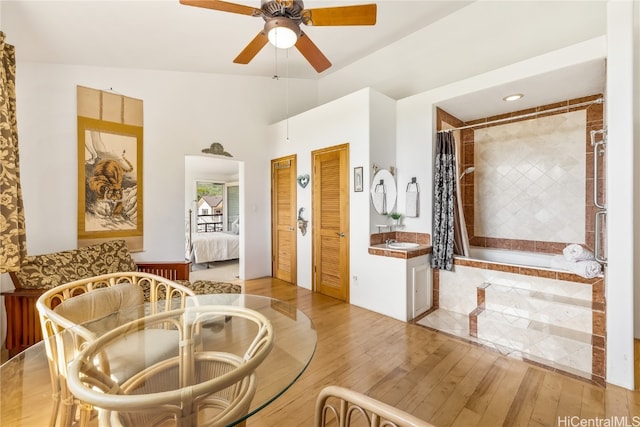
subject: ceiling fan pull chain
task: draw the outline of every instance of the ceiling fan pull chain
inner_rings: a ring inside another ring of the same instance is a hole
[[[289,142],[289,48],[286,51],[286,57],[285,80],[286,78],[285,85],[285,101],[286,107],[285,109],[286,113],[286,141]]]
[[[274,47],[274,74],[272,78],[272,79],[279,80],[280,77],[279,77],[277,69],[278,69],[278,49]]]

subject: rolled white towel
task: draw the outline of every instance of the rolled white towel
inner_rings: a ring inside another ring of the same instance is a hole
[[[564,256],[567,260],[574,261],[595,260],[593,252],[579,244],[570,244],[563,249]]]
[[[571,267],[570,271],[585,278],[594,278],[599,276],[602,272],[602,268],[601,264],[594,260],[575,261]]]
[[[599,276],[602,272],[602,265],[594,260],[572,261],[567,259],[562,255],[558,255],[551,258],[550,267],[554,269],[567,271],[578,275],[585,278],[594,278]]]

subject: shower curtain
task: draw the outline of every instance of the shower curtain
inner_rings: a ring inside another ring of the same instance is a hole
[[[436,269],[453,270],[453,254],[468,255],[468,240],[464,218],[458,194],[459,183],[455,139],[452,131],[437,132],[434,174],[433,217],[433,235],[432,268]]]

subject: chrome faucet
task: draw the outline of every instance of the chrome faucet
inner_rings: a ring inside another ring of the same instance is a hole
[[[388,247],[391,244],[396,242],[396,240],[392,239],[387,239],[385,242]]]

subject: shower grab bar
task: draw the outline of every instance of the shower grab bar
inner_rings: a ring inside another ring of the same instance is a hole
[[[595,249],[594,254],[596,261],[597,261],[603,264],[607,264],[607,258],[602,255],[602,235],[603,237],[602,228],[602,222],[606,217],[607,210],[600,210],[595,213]]]
[[[602,129],[597,131],[593,130],[590,133],[591,142],[591,146],[594,147],[593,156],[593,177],[594,181],[593,186],[593,202],[596,207],[600,209],[606,209],[606,203],[600,203],[598,195],[599,195],[599,184],[598,161],[598,157],[605,154],[606,140],[606,129]],[[596,135],[602,134],[602,140],[597,142],[595,141]]]

